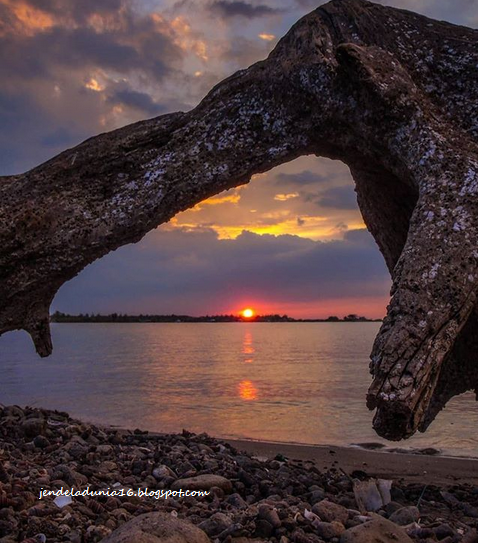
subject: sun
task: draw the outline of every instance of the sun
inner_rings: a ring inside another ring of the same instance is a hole
[[[242,317],[248,319],[252,318],[255,314],[254,310],[250,308],[245,308],[241,313]]]

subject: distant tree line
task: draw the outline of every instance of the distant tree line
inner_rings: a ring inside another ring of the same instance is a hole
[[[51,322],[62,323],[170,323],[189,322],[193,323],[204,322],[299,322],[376,322],[363,316],[352,314],[346,316],[342,319],[336,316],[331,316],[326,319],[295,319],[286,315],[273,314],[267,315],[258,315],[248,319],[238,315],[208,315],[197,317],[186,315],[178,315],[174,314],[166,315],[131,315],[118,313],[114,313],[107,315],[83,313],[76,315],[72,315],[57,311],[50,316]]]

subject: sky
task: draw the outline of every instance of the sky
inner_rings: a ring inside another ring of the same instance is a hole
[[[348,168],[341,162],[306,156],[253,178],[249,185],[222,193],[173,218],[134,245],[125,246],[94,263],[60,289],[51,309],[72,313],[186,313],[192,315],[235,313],[249,305],[261,313],[277,313],[306,318],[355,313],[372,318],[384,317],[391,283],[383,259],[362,221]],[[0,176],[24,172],[87,138],[139,120],[194,107],[215,83],[265,57],[295,21],[324,2],[313,0],[0,0]],[[474,27],[478,26],[478,1],[470,0],[382,0],[383,4],[410,9],[435,18]]]

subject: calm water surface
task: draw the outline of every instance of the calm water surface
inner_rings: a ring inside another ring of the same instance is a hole
[[[184,428],[217,436],[315,444],[350,444],[370,441],[386,443],[371,430],[372,414],[365,408],[365,395],[369,384],[368,355],[379,327],[379,323],[225,323],[163,324],[146,323],[138,324],[53,324],[54,355],[42,360],[34,352],[29,337],[24,333],[10,333],[0,338],[0,401],[5,404],[31,405],[64,410],[90,421],[158,431],[180,431]],[[452,400],[425,435],[419,435],[399,445],[407,447],[435,446],[450,454],[478,456],[478,414],[472,393]]]

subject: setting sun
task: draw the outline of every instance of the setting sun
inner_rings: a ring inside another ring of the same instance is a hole
[[[254,310],[250,308],[245,308],[241,313],[242,317],[247,319],[252,318],[255,314]]]

